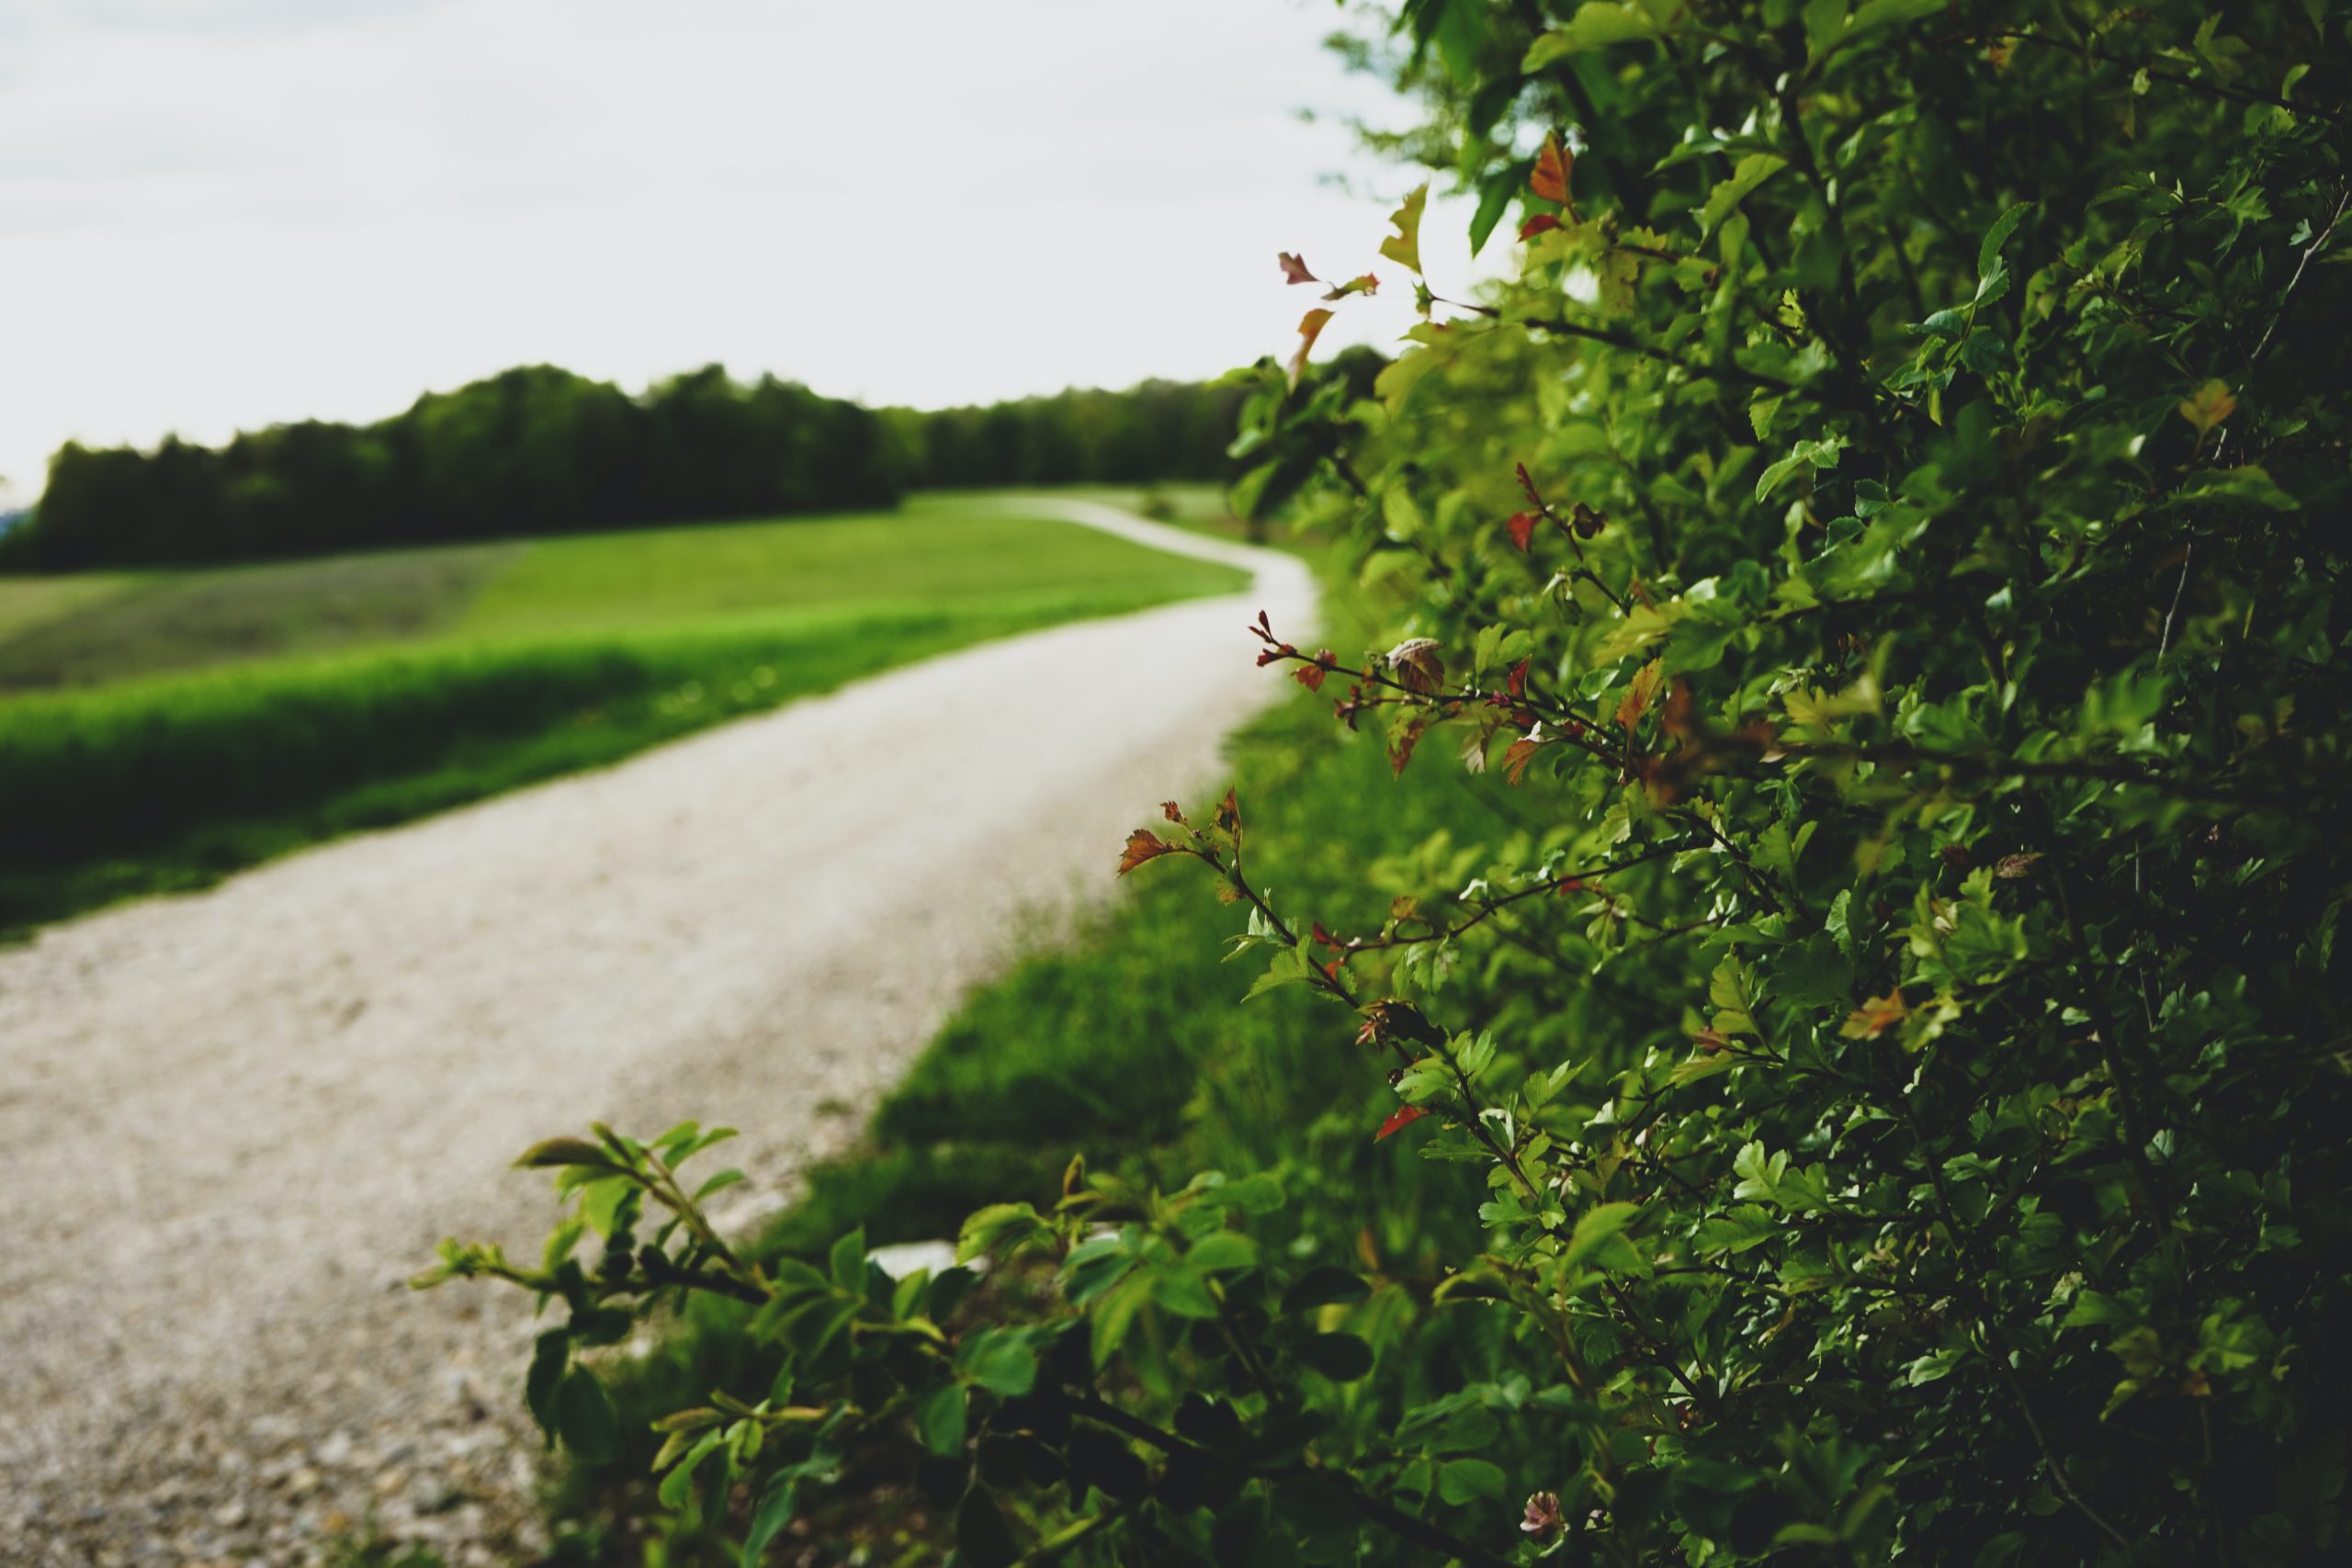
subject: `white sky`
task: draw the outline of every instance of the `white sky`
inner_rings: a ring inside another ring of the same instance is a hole
[[[507,365],[546,361],[628,386],[718,359],[741,376],[772,370],[835,395],[928,406],[1158,376],[1201,377],[1287,346],[1312,291],[1281,286],[1273,253],[1295,248],[1328,277],[1374,269],[1398,287],[1335,323],[1325,343],[1390,340],[1409,321],[1409,290],[1375,250],[1406,175],[1365,164],[1340,119],[1398,118],[1376,82],[1347,76],[1318,44],[1339,15],[1322,0],[0,0],[0,472],[28,502],[58,444],[225,438],[233,429],[311,416],[366,421]],[[1424,243],[1440,282],[1460,265],[1460,218],[1432,212]]]

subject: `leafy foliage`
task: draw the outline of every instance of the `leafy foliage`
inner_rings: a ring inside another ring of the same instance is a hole
[[[670,1499],[714,1512],[895,1472],[954,1519],[957,1561],[1508,1562],[2308,1562],[2341,1553],[2347,1446],[2345,960],[2346,444],[2347,9],[1962,6],[1410,1],[1390,51],[1430,117],[1409,145],[1476,197],[1479,240],[1520,210],[1515,275],[1463,305],[1419,280],[1427,318],[1366,400],[1267,363],[1244,410],[1245,502],[1290,501],[1348,532],[1393,623],[1365,653],[1304,652],[1261,619],[1259,651],[1384,741],[1394,767],[1501,773],[1518,819],[1469,862],[1437,853],[1372,922],[1331,921],[1253,874],[1247,800],[1165,813],[1128,839],[1122,868],[1139,878],[1204,873],[1231,906],[1253,987],[1320,997],[1396,1094],[1377,1149],[1477,1173],[1485,1197],[1444,1224],[1450,1267],[1433,1276],[1345,1244],[1346,1206],[1306,1154],[1155,1187],[1073,1164],[1057,1202],[989,1204],[966,1221],[956,1269],[894,1280],[844,1236],[825,1269],[744,1261],[707,1233],[666,1166],[607,1135],[563,1177],[628,1243],[584,1270],[563,1235],[538,1270],[453,1247],[447,1272],[501,1275],[568,1300],[586,1344],[611,1304],[702,1288],[743,1298],[790,1382],[708,1412],[725,1486]],[[1382,254],[1418,275],[1424,195],[1399,208]],[[669,1216],[640,1247],[628,1204]]]

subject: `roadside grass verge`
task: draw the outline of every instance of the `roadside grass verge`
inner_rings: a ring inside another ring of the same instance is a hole
[[[1061,945],[1034,953],[967,998],[872,1118],[862,1145],[808,1172],[804,1193],[752,1242],[759,1256],[820,1257],[834,1237],[862,1227],[870,1245],[953,1237],[963,1217],[984,1201],[1053,1201],[1069,1159],[1174,1185],[1208,1168],[1237,1175],[1280,1168],[1292,1199],[1263,1244],[1405,1276],[1436,1276],[1452,1226],[1438,1220],[1476,1206],[1476,1173],[1416,1159],[1410,1137],[1376,1144],[1374,1134],[1395,1104],[1383,1061],[1352,1042],[1359,1020],[1302,987],[1275,990],[1240,1008],[1204,1007],[1204,998],[1241,997],[1258,966],[1221,961],[1245,919],[1189,862],[1148,865]],[[1248,828],[1252,878],[1291,913],[1306,908],[1339,930],[1376,930],[1390,895],[1452,881],[1516,830],[1499,784],[1428,763],[1395,779],[1378,735],[1351,733],[1332,720],[1329,699],[1300,693],[1242,730],[1228,744],[1229,770]],[[714,1386],[752,1386],[775,1371],[744,1333],[741,1309],[700,1297],[643,1355],[607,1364],[628,1431],[705,1398]],[[608,1551],[626,1534],[646,1488],[650,1435],[605,1467],[573,1466],[560,1480],[552,1510]],[[671,1540],[674,1562],[701,1562],[689,1541]],[[1109,881],[1120,846],[1103,844],[1101,873]],[[848,1529],[887,1530],[887,1519],[863,1517]]]
[[[1238,587],[1240,572],[1166,555],[1065,524],[1037,521],[994,503],[933,507],[910,527],[884,517],[547,542],[526,551],[495,601],[463,608],[442,635],[324,655],[280,656],[0,699],[0,931],[14,932],[127,896],[200,887],[236,869],[347,831],[389,826],[551,776],[608,762],[707,726],[996,637]],[[89,607],[93,615],[136,602],[144,589]]]

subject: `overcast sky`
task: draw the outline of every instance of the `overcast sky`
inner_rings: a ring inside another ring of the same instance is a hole
[[[1408,181],[1355,153],[1343,117],[1396,118],[1376,83],[1346,75],[1318,45],[1337,18],[1329,0],[0,0],[0,469],[26,502],[61,441],[153,443],[168,432],[215,442],[240,427],[311,416],[366,420],[395,412],[419,394],[519,363],[551,362],[628,386],[714,360],[866,400],[933,405],[1159,375],[1203,376],[1287,346],[1311,291],[1281,286],[1273,253],[1296,248],[1329,276],[1374,269],[1387,209]],[[1401,279],[1345,336],[1393,338],[1410,310]]]

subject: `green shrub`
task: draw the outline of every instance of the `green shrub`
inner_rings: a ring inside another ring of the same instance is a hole
[[[2341,1555],[2347,1454],[2346,985],[2346,583],[2347,6],[2142,6],[1412,1],[1392,52],[1430,118],[1403,145],[1478,197],[1474,242],[1513,223],[1518,275],[1456,306],[1422,275],[1416,191],[1382,254],[1419,280],[1429,321],[1365,400],[1267,367],[1244,412],[1250,510],[1290,504],[1347,531],[1390,615],[1372,654],[1261,644],[1408,766],[1499,776],[1521,826],[1353,867],[1353,898],[1267,874],[1297,838],[1340,845],[1347,829],[1249,794],[1137,828],[1120,869],[1214,884],[1259,988],[1324,999],[1325,1055],[1395,1089],[1377,1132],[1351,1095],[1283,1126],[1248,1110],[1283,1047],[1206,1055],[1198,1101],[1250,1156],[1186,1179],[1072,1166],[1053,1198],[980,1206],[963,1225],[959,1268],[892,1280],[853,1231],[817,1262],[748,1258],[711,1232],[675,1169],[706,1135],[558,1140],[530,1152],[580,1203],[537,1265],[452,1244],[438,1274],[503,1277],[566,1303],[534,1364],[531,1401],[551,1434],[592,1459],[618,1440],[589,1350],[673,1293],[739,1300],[737,1337],[782,1370],[663,1416],[660,1501],[680,1529],[732,1534],[754,1560],[798,1512],[883,1485],[955,1541],[956,1562],[1469,1562],[2303,1563]],[[1410,1151],[1481,1183],[1478,1202],[1379,1174]],[[1408,1247],[1367,1238],[1402,1203]]]

